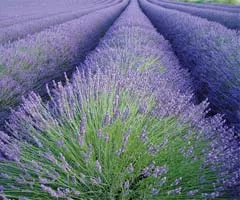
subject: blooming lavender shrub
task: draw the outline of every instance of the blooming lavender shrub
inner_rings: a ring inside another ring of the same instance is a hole
[[[7,125],[13,138],[19,139],[17,143],[20,149],[16,148],[12,155],[21,155],[10,159],[14,161],[0,161],[1,176],[0,181],[2,198],[43,199],[167,199],[204,199],[225,198],[229,197],[230,184],[236,183],[239,173],[236,169],[239,160],[236,155],[239,151],[234,144],[230,136],[231,131],[223,127],[220,117],[205,119],[207,104],[203,103],[197,106],[191,104],[191,95],[188,89],[188,83],[184,78],[188,73],[179,69],[177,61],[170,51],[170,46],[155,30],[140,10],[135,0],[131,1],[130,5],[103,39],[98,48],[88,56],[86,61],[74,75],[71,81],[66,77],[66,86],[62,86],[61,82],[55,84],[55,89],[49,92],[51,101],[45,104],[38,94],[31,93],[18,110],[14,111],[10,121]],[[7,150],[0,148],[3,155],[7,155],[10,143],[6,142]],[[159,47],[149,53],[149,47]],[[229,140],[223,138],[228,132]],[[171,62],[176,63],[171,70]],[[162,52],[167,52],[165,57]],[[139,37],[136,37],[135,30]]]
[[[239,130],[240,119],[239,110],[240,105],[238,100],[240,97],[240,67],[239,69],[240,61],[239,53],[240,45],[239,38],[235,31],[231,31],[220,25],[197,17],[191,16],[185,13],[174,10],[166,9],[156,5],[152,4],[144,0],[140,1],[143,10],[151,20],[161,34],[162,34],[171,42],[172,46],[182,65],[190,70],[191,75],[194,80],[194,87],[198,98],[200,102],[206,98],[208,98],[213,112],[218,112],[225,115],[226,119]]]
[[[227,27],[228,28],[233,29],[240,30],[240,12],[236,13],[231,13],[224,11],[219,11],[209,8],[210,9],[199,8],[181,5],[164,2],[156,0],[150,0],[149,2],[159,5],[165,8],[173,9],[191,14],[195,16],[199,16],[200,17],[208,19],[206,20],[217,22]]]
[[[17,105],[20,101],[21,96],[32,90],[39,90],[44,87],[46,83],[57,77],[65,71],[72,70],[74,65],[78,62],[82,61],[87,52],[96,46],[102,36],[127,5],[128,1],[126,0],[110,7],[93,13],[80,18],[51,28],[18,41],[12,43],[6,46],[0,46],[0,88],[5,88],[1,90],[0,103],[0,111],[11,106]],[[14,84],[16,89],[12,90]],[[6,117],[0,120],[1,121],[6,119]]]
[[[0,28],[0,44],[6,44],[25,37],[31,34],[33,34],[42,31],[55,25],[56,25],[72,20],[76,19],[93,12],[102,9],[112,6],[115,4],[119,3],[119,1],[112,1],[111,3],[105,4],[96,5],[89,8],[79,10],[56,15],[47,18],[29,21],[22,23],[18,23],[8,27]]]
[[[66,199],[170,199],[202,198],[202,195],[216,197],[223,191],[208,193],[215,190],[212,184],[216,178],[215,172],[206,167],[201,166],[204,153],[201,153],[207,144],[187,123],[182,123],[175,116],[159,118],[151,114],[154,107],[153,96],[149,96],[145,92],[137,93],[138,87],[134,80],[141,80],[146,74],[135,74],[131,73],[127,76],[116,71],[110,70],[104,73],[98,72],[93,75],[85,76],[77,72],[72,83],[68,84],[64,87],[59,83],[56,89],[55,97],[52,102],[56,107],[45,105],[41,100],[39,96],[33,93],[24,104],[25,113],[21,113],[23,119],[30,118],[24,122],[30,122],[31,116],[26,115],[28,109],[32,110],[31,114],[37,122],[33,124],[27,124],[23,127],[18,127],[32,132],[25,135],[31,142],[18,142],[21,149],[21,156],[17,162],[4,161],[0,162],[1,172],[0,176],[1,194],[4,199],[15,199],[19,198],[32,199],[55,199],[59,198]],[[147,104],[144,110],[140,109],[141,104]]]

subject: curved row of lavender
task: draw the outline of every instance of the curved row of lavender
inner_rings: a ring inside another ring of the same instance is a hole
[[[121,0],[112,0],[110,3],[106,4],[102,4],[93,6],[89,8],[83,9],[79,11],[65,13],[42,19],[42,18],[37,20],[29,21],[28,21],[24,23],[18,23],[12,26],[1,28],[0,29],[0,45],[12,42],[16,40],[18,40],[35,33],[39,32],[56,25],[79,18],[83,16],[101,9],[106,9],[104,8],[110,7],[121,2]]]
[[[175,52],[179,59],[183,67],[188,68],[194,80],[194,87],[199,100],[200,102],[206,98],[210,101],[212,110],[219,113],[224,114],[231,124],[236,126],[236,128],[240,128],[239,124],[240,120],[240,105],[239,101],[240,95],[240,58],[239,53],[240,45],[240,41],[235,31],[230,30],[217,23],[211,22],[201,18],[192,16],[188,14],[174,10],[164,8],[153,4],[145,0],[141,0],[142,9],[151,20],[153,24],[157,27],[158,31],[166,37],[171,43]]]
[[[222,7],[235,8],[240,8],[240,5],[238,4],[236,4],[232,5],[234,4],[230,4],[216,3],[212,3],[211,5],[217,6],[218,7]]]
[[[82,60],[88,51],[92,50],[97,44],[99,40],[126,6],[128,1],[126,0],[122,2],[105,9],[93,13],[66,23],[59,25],[17,41],[6,46],[0,46],[0,109],[2,112],[0,119],[1,123],[2,124],[8,115],[9,110],[9,106],[14,106],[18,104],[21,99],[21,96],[32,90],[40,90],[51,80],[58,78],[61,73],[65,71],[72,70],[74,65]]]
[[[4,0],[6,1],[1,1],[0,14],[0,21],[4,21],[7,20],[20,18],[24,16],[27,17],[24,19],[35,17],[40,17],[46,15],[68,11],[69,12],[76,9],[76,8],[80,9],[84,7],[90,7],[99,3],[102,3],[109,0],[98,0],[100,1],[92,0],[85,1],[83,0],[77,0],[79,1],[73,0],[40,0],[42,1],[36,0],[21,0],[21,4],[18,0]]]
[[[156,0],[149,0],[149,2],[150,2],[163,7],[165,8],[172,9],[188,13],[192,15],[204,18],[208,19],[206,20],[217,22],[225,26],[230,29],[233,29],[240,30],[240,12],[238,13],[231,13],[223,11],[219,11],[211,9],[197,8],[186,6],[163,2]]]
[[[14,25],[15,24],[21,23],[33,20],[43,19],[46,18],[60,14],[66,13],[68,12],[59,11],[61,12],[54,13],[56,12],[51,13],[47,13],[43,15],[43,14],[30,15],[26,14],[24,15],[23,13],[21,16],[11,17],[6,17],[6,20],[5,18],[1,19],[0,20],[0,28],[2,28]]]
[[[236,6],[232,7],[228,7],[224,5],[222,6],[218,6],[214,4],[200,3],[202,4],[197,3],[193,3],[189,2],[188,3],[182,2],[173,1],[159,0],[162,2],[170,3],[180,5],[194,7],[198,8],[213,9],[219,11],[224,11],[232,13],[237,13],[239,14],[240,12],[240,8]]]
[[[46,104],[36,93],[31,93],[20,108],[14,112],[7,126],[15,139],[27,141],[19,143],[19,147],[14,143],[9,149],[9,140],[14,141],[3,133],[0,134],[2,143],[0,150],[3,156],[18,162],[0,161],[1,177],[0,181],[1,189],[0,193],[3,198],[48,199],[62,198],[67,199],[161,199],[170,200],[177,199],[230,199],[229,192],[239,183],[239,146],[233,141],[233,131],[224,127],[221,117],[217,116],[206,119],[207,102],[196,106],[191,103],[192,96],[189,89],[191,82],[187,81],[189,75],[184,70],[180,69],[178,62],[166,40],[158,34],[149,21],[140,10],[135,0],[131,1],[130,5],[113,26],[103,39],[97,49],[88,55],[85,62],[74,75],[71,81],[66,77],[67,84],[63,87],[61,83],[57,83],[54,90],[48,92],[52,100]]]
[[[56,3],[53,9],[52,7],[50,13],[48,9],[38,9],[41,11],[40,13],[28,14],[27,13],[29,9],[28,7],[25,7],[25,9],[21,14],[10,17],[6,17],[0,18],[0,28],[11,26],[15,24],[22,23],[35,20],[43,19],[55,16],[57,15],[69,13],[75,11],[75,12],[78,11],[96,6],[96,5],[107,4],[111,2],[113,0],[105,0],[96,2],[92,0],[90,1],[88,1],[88,3],[83,5],[75,4],[69,7],[70,6],[63,5],[59,7],[61,8],[56,8]],[[2,7],[4,11],[6,9],[3,4]],[[9,12],[10,12],[16,9],[10,9]],[[51,6],[49,5],[48,5],[49,7]]]

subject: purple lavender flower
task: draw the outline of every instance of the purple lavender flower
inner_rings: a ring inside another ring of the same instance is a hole
[[[51,188],[42,184],[41,185],[42,190],[43,190],[51,195],[51,197],[58,197],[57,193],[55,192],[57,191],[55,191]]]
[[[129,185],[129,181],[128,179],[125,183],[124,181],[124,188],[127,189],[129,188],[130,184]]]
[[[154,170],[152,176],[153,174],[153,177],[157,178],[158,176],[162,176],[162,175],[167,173],[168,171],[168,170],[167,166],[163,166],[159,167],[161,166],[156,166]]]
[[[110,125],[112,121],[110,114],[107,112],[104,119],[103,124],[104,125]]]
[[[182,188],[180,187],[178,188],[177,188],[173,190],[168,191],[167,195],[168,193],[168,195],[181,194]]]
[[[175,186],[179,184],[181,182],[182,178],[182,177],[178,178],[171,184],[171,186]]]
[[[0,185],[0,192],[1,194],[4,190],[4,186]]]
[[[84,114],[83,112],[81,121],[80,126],[80,135],[85,135],[86,131],[87,121],[85,112]]]
[[[159,192],[159,190],[155,188],[151,188],[153,189],[151,191],[153,196],[157,195]]]
[[[96,162],[95,166],[98,172],[101,173],[102,173],[102,167],[98,160],[96,160]]]
[[[192,190],[187,193],[188,196],[192,196],[196,194],[196,192],[197,194],[199,190],[197,189],[193,190]]]
[[[127,105],[126,108],[123,113],[122,116],[122,120],[125,121],[129,115],[130,113],[129,107]]]
[[[140,138],[140,140],[144,143],[146,143],[148,139],[147,133],[146,130],[143,130],[139,138]]]
[[[131,162],[128,168],[127,168],[129,173],[133,173],[134,171],[134,167],[132,163]]]
[[[92,178],[90,179],[92,184],[98,184],[102,183],[102,181],[100,177],[96,177],[98,178]]]
[[[162,177],[158,183],[159,186],[161,186],[166,183],[167,177],[163,177],[163,179]]]

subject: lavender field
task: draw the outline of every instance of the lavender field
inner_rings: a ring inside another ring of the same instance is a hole
[[[240,31],[240,5],[205,3],[190,3],[162,0],[87,0],[0,0],[0,200],[44,200],[48,199],[71,200],[205,200],[213,199],[240,200]]]

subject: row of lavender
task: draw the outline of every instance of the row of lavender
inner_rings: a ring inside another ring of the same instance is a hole
[[[27,20],[26,22],[20,23],[15,24],[11,26],[0,28],[0,44],[4,44],[12,42],[16,40],[18,40],[27,36],[44,30],[53,26],[55,26],[62,23],[76,19],[93,12],[102,9],[113,6],[113,5],[118,3],[122,1],[118,0],[112,0],[111,2],[105,3],[95,5],[88,8],[83,9],[65,13],[43,18],[42,18],[35,20]]]
[[[240,9],[238,13],[232,13],[225,11],[220,11],[211,9],[199,8],[194,7],[190,6],[183,5],[171,3],[169,2],[165,2],[157,0],[149,0],[149,2],[159,5],[166,8],[173,9],[191,14],[200,17],[208,19],[206,20],[217,22],[225,26],[230,29],[233,29],[240,30]]]
[[[37,14],[36,10],[34,14],[29,14],[28,12],[30,8],[26,6],[24,7],[24,11],[19,14],[14,13],[13,17],[12,15],[8,16],[2,17],[0,19],[0,26],[1,28],[10,26],[16,24],[25,22],[30,21],[48,18],[51,17],[61,14],[67,13],[75,11],[75,12],[80,10],[83,9],[87,9],[97,5],[106,4],[110,3],[112,1],[110,0],[105,0],[99,1],[94,3],[94,1],[92,0],[90,1],[88,1],[88,3],[83,5],[75,4],[70,6],[63,5],[57,8],[55,3],[54,11],[50,4],[48,4],[48,9],[43,9],[37,8],[42,12],[38,13]],[[3,10],[8,13],[12,11],[16,9],[11,7],[6,9],[4,6],[4,4],[3,3],[1,7],[2,9],[0,11],[4,11]],[[51,10],[51,12],[48,11],[49,7]]]
[[[236,32],[228,29],[219,24],[197,17],[192,16],[188,14],[174,10],[167,9],[157,5],[153,4],[146,0],[141,0],[142,9],[147,15],[158,30],[164,36],[171,42],[172,46],[182,65],[190,70],[191,75],[194,80],[194,85],[199,101],[201,101],[208,97],[213,111],[226,115],[225,117],[234,125],[239,128],[240,117],[239,113],[240,109],[240,105],[239,101],[240,95],[240,55],[239,57],[240,41]]]
[[[67,0],[44,0],[40,1],[36,0],[22,0],[20,4],[18,0],[7,0],[5,1],[1,1],[0,14],[0,22],[2,22],[6,20],[17,20],[17,18],[22,19],[28,20],[29,19],[34,19],[42,17],[53,14],[55,14],[63,12],[69,12],[75,10],[84,8],[91,7],[94,5],[104,3],[110,1],[108,0],[91,0],[87,1],[81,0],[76,1],[74,0],[69,1]]]
[[[33,90],[40,90],[51,80],[58,77],[62,72],[72,70],[74,65],[82,60],[88,51],[89,51],[97,45],[98,41],[125,7],[128,1],[122,1],[105,9],[94,12],[85,16],[51,28],[36,34],[28,36],[24,39],[17,41],[6,46],[0,46],[0,110],[1,125],[8,115],[9,111],[9,106],[14,106],[18,104],[21,99],[21,96]]]
[[[222,7],[235,8],[240,8],[240,5],[238,4],[233,5],[231,4],[226,4],[218,3],[214,3],[213,5],[218,7]]]
[[[221,5],[211,4],[204,3],[204,4],[195,3],[187,2],[189,3],[182,2],[172,1],[162,0],[161,2],[173,3],[174,4],[180,5],[189,6],[197,8],[200,8],[211,9],[219,11],[224,11],[232,13],[240,13],[240,7],[237,7],[236,5],[232,7],[226,6],[225,4]]]
[[[16,162],[1,161],[0,190],[3,198],[42,199],[54,199],[58,198],[71,199],[158,199],[174,200],[185,199],[212,199],[217,198],[228,199],[239,180],[239,149],[233,138],[233,131],[224,127],[220,116],[205,119],[207,105],[206,101],[197,106],[192,104],[191,85],[188,73],[181,69],[167,41],[158,34],[144,14],[140,11],[137,1],[131,1],[130,5],[104,37],[97,49],[87,56],[86,60],[78,69],[70,82],[66,76],[66,85],[57,82],[54,90],[49,92],[51,101],[46,104],[37,94],[32,93],[18,110],[14,112],[7,126],[12,136],[1,133],[1,155]]]

